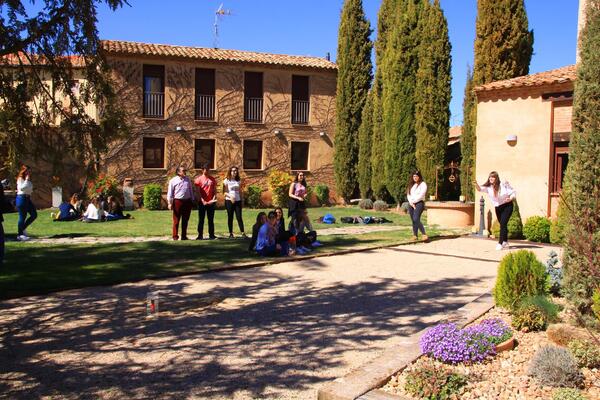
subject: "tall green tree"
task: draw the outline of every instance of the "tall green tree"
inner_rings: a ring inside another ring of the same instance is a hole
[[[463,101],[463,124],[461,138],[461,156],[462,158],[460,172],[461,193],[465,196],[467,200],[473,201],[473,181],[475,178],[474,172],[476,139],[475,131],[476,123],[476,97],[473,88],[473,71],[468,66],[466,83]]]
[[[359,131],[359,145],[358,168],[358,180],[361,198],[367,198],[371,192],[371,151],[373,128],[373,98],[374,92],[372,88],[369,92],[365,106],[362,113],[362,119]]]
[[[93,173],[96,169],[98,160],[107,149],[107,144],[124,131],[123,116],[112,88],[109,69],[98,49],[100,45],[97,28],[97,6],[105,2],[112,11],[128,3],[124,0],[39,0],[34,7],[29,7],[29,1],[1,1],[0,35],[0,131],[5,135],[9,156],[0,167],[6,171],[17,169],[17,162],[32,158],[50,163],[58,172],[65,159],[72,158],[81,163],[83,169]],[[83,59],[84,82],[76,95],[72,88],[75,67],[80,68]],[[103,110],[98,120],[89,117],[84,111],[87,104],[96,104]],[[57,113],[62,123],[56,127]]]
[[[363,9],[362,0],[345,0],[339,25],[337,60],[338,67],[336,107],[337,112],[334,159],[334,168],[337,191],[347,202],[357,188],[358,140],[358,133],[362,118],[362,111],[366,101],[372,78],[372,67],[371,58],[372,44],[370,40],[371,28]]]
[[[444,167],[444,158],[448,140],[450,114],[451,86],[451,47],[448,34],[448,25],[438,0],[431,4],[425,0],[419,29],[422,38],[419,51],[419,64],[418,68],[415,95],[416,163],[424,178],[431,185],[435,182],[439,167]]]
[[[398,2],[394,24],[386,45],[383,63],[383,126],[385,134],[385,178],[387,189],[399,204],[404,198],[409,175],[416,165],[415,152],[416,141],[415,130],[415,104],[414,100],[416,85],[416,74],[418,67],[418,54],[420,39],[418,28],[419,15],[422,7],[421,1],[415,0],[403,0]]]
[[[577,67],[577,76],[574,93],[573,127],[570,145],[569,162],[566,175],[566,184],[563,193],[562,205],[568,209],[564,253],[564,271],[563,288],[565,296],[584,314],[590,314],[592,305],[592,295],[594,291],[600,291],[600,73],[600,0],[589,0],[586,12],[587,18],[580,37],[580,62]]]
[[[473,75],[473,83],[474,87],[494,81],[508,79],[528,74],[530,61],[533,51],[533,32],[528,29],[528,20],[524,5],[524,0],[478,0],[478,9],[476,25],[476,36],[474,46],[475,57]],[[473,158],[463,159],[461,166],[461,174],[475,176],[475,151],[474,136],[468,139],[463,136],[461,140],[461,146],[464,154],[465,146],[473,149]],[[463,193],[468,199],[472,199],[473,191],[470,180],[461,179],[461,188]],[[475,132],[476,116],[470,121],[463,121],[463,131],[470,131]],[[472,104],[468,104],[469,112],[476,114],[476,98],[472,97]],[[472,124],[467,128],[466,123]]]
[[[373,125],[371,155],[371,188],[374,196],[378,199],[382,199],[386,194],[385,171],[385,165],[384,161],[385,151],[385,133],[383,127],[383,72],[385,69],[383,63],[388,37],[393,25],[397,11],[397,4],[399,0],[383,0],[378,13],[377,34],[377,39],[375,43],[375,52],[377,69],[373,84]]]

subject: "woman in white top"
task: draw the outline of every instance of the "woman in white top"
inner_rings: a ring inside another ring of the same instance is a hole
[[[242,237],[246,237],[244,230],[244,226],[242,216],[242,194],[238,167],[234,166],[229,170],[225,179],[223,182],[223,192],[225,195],[225,204],[227,212],[229,234],[229,238],[233,238],[233,217],[235,212],[235,214]]]
[[[427,184],[424,182],[420,171],[416,170],[410,177],[407,187],[407,198],[409,205],[408,211],[411,218],[413,231],[413,240],[417,240],[419,231],[421,232],[423,240],[428,240],[428,236],[426,234],[425,229],[420,219],[424,209],[424,201],[426,197],[427,189]]]
[[[107,212],[99,207],[99,201],[98,197],[94,197],[92,201],[89,204],[83,216],[82,221],[85,222],[101,222],[104,217],[106,217]]]
[[[30,179],[31,172],[29,167],[23,164],[17,176],[17,186],[16,207],[19,213],[18,224],[18,231],[17,240],[22,241],[29,240],[26,230],[28,226],[32,224],[37,217],[37,212],[35,206],[31,201],[31,197],[33,190],[33,185]],[[27,213],[30,216],[27,218]]]
[[[508,182],[501,183],[498,173],[496,171],[492,171],[489,175],[487,180],[481,187],[477,182],[473,182],[476,188],[479,192],[487,192],[494,206],[497,219],[500,225],[500,233],[498,246],[496,246],[496,250],[509,249],[508,238],[508,223],[513,211],[513,201],[517,194]]]

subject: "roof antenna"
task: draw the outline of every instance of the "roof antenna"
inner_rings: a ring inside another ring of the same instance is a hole
[[[232,15],[231,10],[225,9],[223,7],[223,3],[221,3],[219,7],[216,11],[215,13],[214,28],[214,37],[213,46],[214,48],[218,48],[219,42],[219,28],[218,26],[221,18],[225,16],[229,16]]]

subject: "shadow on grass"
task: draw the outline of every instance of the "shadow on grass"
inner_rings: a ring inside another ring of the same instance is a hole
[[[282,398],[293,392],[301,398],[313,397],[315,386],[336,377],[326,372],[332,370],[341,375],[349,367],[346,355],[353,351],[357,361],[382,349],[385,340],[401,334],[412,334],[424,328],[428,317],[453,311],[463,305],[464,287],[481,285],[482,279],[435,279],[413,282],[381,277],[354,284],[332,281],[325,283],[300,275],[292,276],[259,269],[242,271],[218,272],[152,287],[161,291],[161,316],[155,320],[145,320],[143,301],[148,287],[126,285],[65,293],[45,299],[29,298],[0,303],[0,390],[9,398],[37,398],[52,396],[71,398],[203,398]],[[311,268],[319,268],[319,260],[308,260]],[[152,245],[153,251],[161,251],[161,246]]]
[[[70,245],[22,244],[11,245],[6,254],[5,265],[0,271],[0,299],[4,299],[84,287],[107,285],[153,278],[159,278],[199,273],[229,265],[238,265],[265,262],[278,262],[297,259],[291,257],[263,258],[247,251],[248,242],[244,240],[221,240],[212,242],[205,241],[173,242],[161,241],[130,243]],[[359,246],[363,247],[379,243],[377,239],[331,236],[322,239],[325,246],[315,250],[312,254],[320,254]]]

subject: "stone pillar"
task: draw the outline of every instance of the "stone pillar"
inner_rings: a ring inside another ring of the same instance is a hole
[[[62,202],[63,201],[62,194],[62,187],[58,186],[54,186],[56,187],[52,187],[52,207],[54,208],[58,208]]]
[[[133,210],[134,208],[134,204],[133,199],[134,191],[133,182],[132,178],[125,178],[123,183],[123,187],[124,209],[127,210]]]

